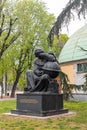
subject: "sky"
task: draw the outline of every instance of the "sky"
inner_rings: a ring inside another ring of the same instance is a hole
[[[68,2],[70,0],[43,0],[41,1],[45,2],[48,9],[48,12],[54,14],[56,18],[57,18],[57,17],[61,12]],[[87,19],[85,20],[83,19],[79,20],[76,16],[74,21],[72,20],[69,25],[69,29],[68,27],[69,31],[68,32],[66,27],[62,29],[62,33],[66,33],[69,37],[70,36],[76,32],[76,31],[82,27],[87,23]]]

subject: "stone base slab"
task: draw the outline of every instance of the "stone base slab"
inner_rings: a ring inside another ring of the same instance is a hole
[[[17,94],[17,101],[16,110],[11,110],[11,113],[14,114],[24,115],[37,116],[42,116],[40,117],[48,116],[57,115],[59,114],[68,113],[68,109],[63,108],[63,94],[59,94],[55,93],[54,94],[48,93],[27,93],[22,94]]]

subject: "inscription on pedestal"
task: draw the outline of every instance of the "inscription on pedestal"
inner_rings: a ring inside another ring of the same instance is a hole
[[[20,99],[19,102],[22,103],[26,103],[29,104],[27,103],[36,104],[38,103],[38,100],[34,99]]]

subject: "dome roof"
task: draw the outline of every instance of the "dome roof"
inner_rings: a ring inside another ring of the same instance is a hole
[[[87,51],[84,51],[80,48],[82,48],[86,50],[87,50],[87,25],[84,26],[71,36],[69,40],[67,41],[62,50],[59,56],[59,60],[58,58],[59,63],[70,62],[71,61],[75,61],[83,59],[87,59]]]

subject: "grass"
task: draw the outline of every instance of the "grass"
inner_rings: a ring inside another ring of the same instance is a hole
[[[0,113],[7,113],[8,112],[12,109],[16,108],[16,101],[14,100],[8,100],[6,101],[0,101]]]
[[[72,111],[76,112],[76,115],[71,115],[59,117],[45,119],[41,119],[29,118],[19,117],[6,115],[2,114],[5,113],[10,112],[11,109],[15,109],[16,107],[16,102],[12,100],[10,101],[0,101],[0,130],[87,130],[87,102],[81,102],[77,101],[65,102],[64,104],[65,108],[69,108],[70,111]]]

